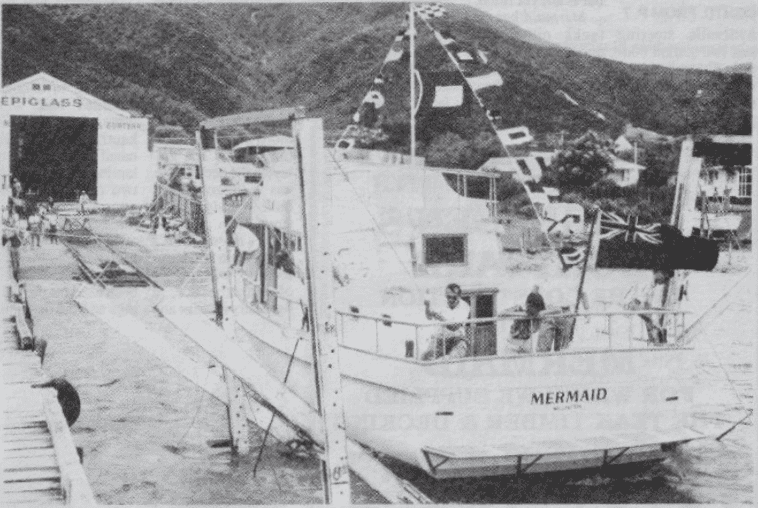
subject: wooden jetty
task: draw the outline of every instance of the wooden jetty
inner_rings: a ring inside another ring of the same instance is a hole
[[[36,388],[32,386],[50,380],[42,369],[41,357],[35,350],[35,341],[27,321],[28,313],[24,293],[11,274],[8,249],[2,248],[0,254],[2,284],[6,289],[2,311],[2,340],[0,344],[2,363],[1,369],[3,402],[2,420],[2,493],[0,497],[0,506],[6,507],[26,504],[91,506],[96,504],[54,388]]]

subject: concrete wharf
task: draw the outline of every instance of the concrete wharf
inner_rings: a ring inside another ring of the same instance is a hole
[[[50,380],[42,368],[42,349],[34,340],[24,292],[12,275],[8,249],[4,248],[0,250],[0,274],[5,292],[2,310],[1,371],[3,404],[2,419],[2,491],[0,505],[6,507],[26,504],[91,506],[97,504],[83,469],[66,420],[54,388],[42,388],[33,386]]]

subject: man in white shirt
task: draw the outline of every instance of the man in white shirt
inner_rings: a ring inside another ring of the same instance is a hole
[[[257,255],[260,251],[260,243],[256,235],[247,227],[237,224],[232,235],[233,242],[235,247],[235,251],[234,260],[232,266],[242,268],[247,258],[252,257],[257,258]]]
[[[432,310],[430,302],[428,298],[424,300],[426,316],[429,321],[433,319],[446,323],[433,335],[431,348],[422,355],[422,360],[431,360],[445,356],[449,358],[458,358],[466,356],[468,352],[468,345],[466,335],[466,326],[462,323],[470,318],[470,307],[461,297],[461,289],[459,285],[454,283],[448,285],[445,292],[447,306],[438,311]]]
[[[666,287],[666,283],[674,276],[673,270],[657,269],[653,271],[653,283],[641,284],[632,287],[626,294],[624,308],[628,310],[659,309],[663,309],[665,304],[665,297],[664,292]],[[642,314],[638,314],[645,324],[648,334],[649,340],[654,343],[667,343],[665,330],[661,325],[660,315]]]

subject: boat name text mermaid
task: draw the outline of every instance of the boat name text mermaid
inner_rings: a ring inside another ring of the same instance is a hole
[[[595,388],[597,389],[585,390],[561,391],[542,392],[538,393],[532,393],[531,404],[546,405],[579,402],[598,401],[605,400],[608,391],[604,388]]]

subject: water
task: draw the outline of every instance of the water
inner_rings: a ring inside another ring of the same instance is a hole
[[[269,439],[257,477],[251,476],[256,454],[240,460],[232,458],[226,449],[210,448],[206,442],[228,436],[224,407],[136,345],[117,334],[92,315],[81,312],[71,300],[80,286],[70,278],[76,272],[74,263],[62,246],[46,246],[38,251],[24,251],[22,259],[37,335],[49,341],[45,368],[52,376],[64,375],[78,388],[82,401],[82,415],[72,429],[76,443],[84,449],[86,471],[99,502],[107,504],[319,504],[322,499],[318,461],[286,454],[286,448]],[[662,464],[618,477],[601,476],[565,477],[558,475],[527,476],[520,481],[505,477],[436,481],[410,467],[388,461],[397,473],[407,478],[437,502],[464,503],[749,503],[753,497],[753,472],[754,430],[752,416],[721,441],[703,440],[686,444]],[[697,423],[721,430],[741,418],[753,403],[755,298],[748,283],[741,286],[722,315],[710,322],[697,339]],[[744,274],[694,274],[690,290],[696,312],[700,314]],[[383,500],[360,480],[353,481],[355,503],[379,503]],[[252,441],[254,449],[261,445],[262,433],[255,430]],[[161,281],[169,285],[180,283],[176,272]],[[174,332],[169,325],[160,329],[169,339]],[[196,253],[188,258],[187,271],[197,258]],[[176,267],[175,256],[167,262]]]

